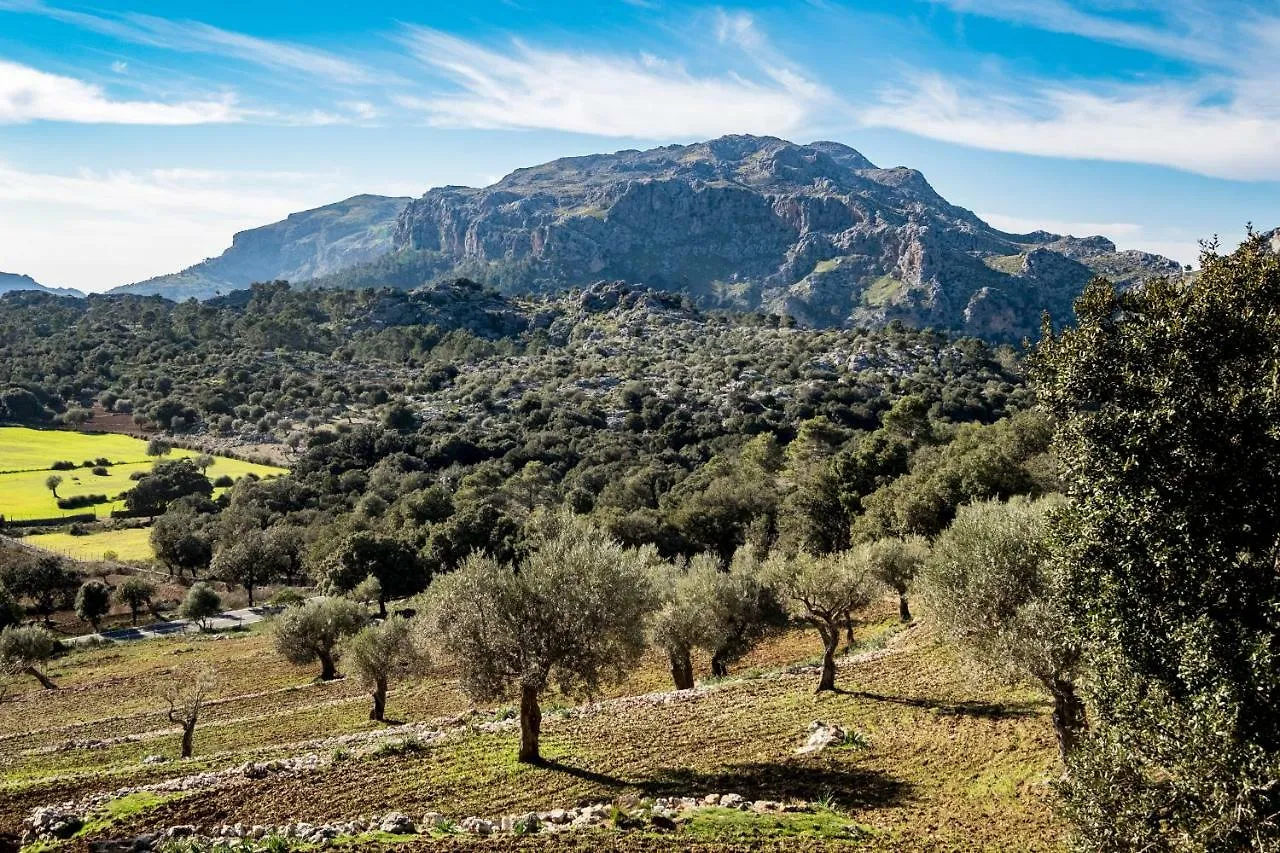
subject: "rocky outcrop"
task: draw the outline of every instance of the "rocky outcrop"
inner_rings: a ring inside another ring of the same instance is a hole
[[[447,187],[433,190],[406,206],[397,223],[393,241],[395,250],[447,258],[457,270],[510,291],[565,289],[608,278],[688,294],[701,304],[790,314],[808,326],[879,325],[898,320],[1002,340],[1036,334],[1043,309],[1067,319],[1074,298],[1093,274],[1105,273],[1125,286],[1150,276],[1180,274],[1177,263],[1142,252],[1119,252],[1106,237],[1062,237],[1044,232],[1021,235],[1003,233],[938,195],[919,172],[906,168],[878,168],[854,149],[832,142],[798,145],[771,137],[731,136],[704,143],[563,159],[515,172],[488,188]]]
[[[221,254],[179,272],[120,287],[110,291],[148,295],[156,294],[179,301],[191,298],[202,299],[248,287],[251,283],[278,280],[302,281],[346,269],[385,255],[390,250],[395,219],[410,199],[362,194],[331,205],[289,215],[285,220],[234,234],[231,247]]]

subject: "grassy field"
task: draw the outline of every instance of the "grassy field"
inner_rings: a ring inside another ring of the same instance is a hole
[[[367,721],[368,699],[353,681],[316,683],[314,668],[289,665],[273,652],[267,625],[223,639],[173,638],[77,651],[58,661],[49,674],[65,689],[47,692],[23,682],[0,707],[0,828],[13,828],[31,807],[258,760],[317,753],[321,766],[300,776],[248,780],[171,796],[124,800],[74,844],[172,826],[343,820],[393,809],[417,816],[430,809],[457,819],[658,796],[717,792],[811,804],[810,811],[787,817],[707,809],[669,838],[645,831],[503,839],[501,846],[558,849],[760,848],[787,844],[813,850],[834,844],[893,851],[1061,851],[1063,828],[1052,807],[1056,760],[1047,702],[1037,694],[999,684],[965,667],[925,626],[901,631],[888,602],[859,629],[860,644],[883,653],[852,658],[840,666],[840,693],[814,696],[816,673],[791,667],[820,653],[816,633],[796,630],[772,638],[734,668],[734,675],[680,701],[610,702],[572,710],[578,699],[550,699],[544,706],[544,750],[552,763],[534,768],[515,762],[515,731],[484,732],[473,724],[508,716],[509,707],[472,709],[449,669],[392,684],[386,727]],[[178,667],[200,663],[218,666],[218,699],[201,718],[194,760],[143,764],[149,755],[175,755],[178,736],[154,696],[154,686]],[[809,723],[816,718],[838,723],[858,733],[863,744],[798,757]],[[607,690],[605,699],[669,690],[669,677],[659,657],[652,654],[623,685]],[[322,738],[359,732],[384,741],[389,747],[342,754]],[[408,736],[412,723],[446,731],[445,737],[418,747]]]
[[[11,521],[62,517],[93,512],[100,517],[108,517],[113,509],[124,508],[119,496],[135,484],[130,475],[140,471],[149,471],[156,460],[146,456],[146,441],[116,434],[89,434],[55,430],[37,430],[20,427],[0,427],[0,473],[0,502],[0,515]],[[217,456],[207,472],[211,480],[227,474],[235,480],[251,472],[262,478],[287,473],[285,469]],[[88,508],[64,511],[44,482],[52,474],[60,475],[63,481],[57,495],[63,498],[94,494],[106,495],[110,501]],[[53,471],[50,466],[59,461],[70,461],[79,464],[105,457],[113,463],[102,476],[96,475],[87,466],[65,471]],[[182,458],[198,455],[193,451],[175,448],[169,458]]]
[[[97,531],[83,535],[72,535],[66,531],[28,536],[21,540],[26,544],[52,551],[76,560],[87,561],[103,560],[106,552],[114,552],[117,559],[125,562],[150,560],[154,555],[149,538],[150,528],[123,528],[125,529]]]

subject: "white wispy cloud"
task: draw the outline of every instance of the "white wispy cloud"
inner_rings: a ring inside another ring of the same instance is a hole
[[[1280,172],[1280,111],[1236,97],[1224,102],[1209,101],[1199,88],[1178,86],[1130,86],[1102,92],[1051,86],[1020,95],[978,86],[964,89],[938,74],[919,74],[900,87],[886,90],[877,104],[860,111],[864,124],[898,129],[933,138],[993,150],[1049,156],[1155,164],[1227,179],[1274,179]]]
[[[315,48],[278,40],[271,40],[224,29],[198,21],[169,19],[137,13],[114,15],[96,14],[59,7],[37,0],[0,0],[0,10],[32,14],[53,19],[128,42],[180,52],[208,54],[230,58],[276,70],[302,73],[312,77],[342,84],[368,84],[387,79],[387,75],[381,74],[359,62]]]
[[[882,91],[876,102],[859,111],[861,122],[986,149],[1047,156],[1155,164],[1230,180],[1275,179],[1280,173],[1280,92],[1274,83],[1280,74],[1280,13],[1269,13],[1233,0],[1168,0],[1164,2],[1092,2],[1088,0],[927,0],[959,11],[1136,49],[1186,63],[1187,71],[1155,82],[1149,78],[1076,80],[1066,83],[1008,74],[960,83],[937,72],[915,70]],[[1116,12],[1145,12],[1145,16],[1114,16]]]
[[[551,129],[598,135],[649,138],[682,138],[738,132],[790,133],[802,128],[833,95],[797,69],[761,62],[762,43],[749,44],[752,33],[740,20],[736,31],[725,30],[721,40],[732,40],[753,66],[753,77],[737,73],[697,76],[680,63],[648,55],[629,56],[544,49],[515,39],[500,51],[429,28],[410,27],[404,41],[419,60],[453,84],[452,92],[396,96],[399,106],[421,112],[431,124],[447,127],[521,129]]]
[[[0,124],[23,123],[40,120],[80,123],[174,125],[233,122],[242,118],[232,95],[226,95],[216,99],[168,103],[146,100],[125,100],[113,98],[101,87],[70,77],[48,73],[21,64],[0,60]]]

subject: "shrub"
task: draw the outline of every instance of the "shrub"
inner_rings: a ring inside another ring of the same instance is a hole
[[[57,502],[58,507],[65,510],[85,508],[109,502],[109,498],[103,494],[90,494],[86,495],[81,495],[60,499]]]
[[[105,466],[96,466],[91,469],[91,473],[97,476],[108,476],[109,472]]]
[[[214,479],[212,483],[214,487],[222,488],[234,486],[234,480],[230,475],[224,474]]]
[[[221,598],[213,588],[204,582],[196,582],[189,590],[179,610],[179,615],[183,618],[195,623],[201,631],[207,631],[209,627],[209,620],[220,613],[222,609],[222,603]]]

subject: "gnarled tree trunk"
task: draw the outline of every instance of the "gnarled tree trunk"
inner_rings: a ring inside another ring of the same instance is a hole
[[[332,653],[328,651],[318,651],[317,656],[321,664],[322,670],[320,678],[325,681],[337,679],[337,673],[335,664]]]
[[[835,655],[839,641],[839,633],[838,626],[833,623],[819,624],[819,631],[822,637],[824,645],[824,652],[821,677],[816,692],[835,691],[835,680],[836,674]]]
[[[1087,729],[1087,724],[1085,708],[1076,691],[1074,683],[1067,679],[1055,678],[1049,686],[1053,701],[1052,718],[1058,745],[1060,759],[1065,763],[1076,747],[1081,733]]]
[[[694,688],[694,678],[691,657],[688,649],[669,650],[669,657],[672,677],[676,690],[682,690]]]
[[[181,743],[181,758],[186,759],[192,757],[193,751],[193,738],[197,720],[193,717],[183,722],[183,731]]]
[[[722,650],[718,650],[712,655],[711,664],[712,675],[716,677],[725,677],[729,675],[728,664],[725,657],[727,656]]]
[[[28,666],[25,670],[26,673],[38,680],[45,689],[58,689],[56,684],[44,673],[34,666]]]
[[[385,715],[385,709],[387,690],[387,679],[384,677],[380,677],[375,680],[374,690],[372,691],[373,705],[370,714],[370,719],[374,721],[383,722]]]
[[[907,596],[904,590],[899,593],[899,608],[900,620],[905,623],[912,621],[912,616],[909,605]]]
[[[538,688],[522,684],[520,713],[521,737],[518,760],[523,763],[540,764],[542,760],[539,750],[539,743],[541,723],[541,713],[539,705]]]

